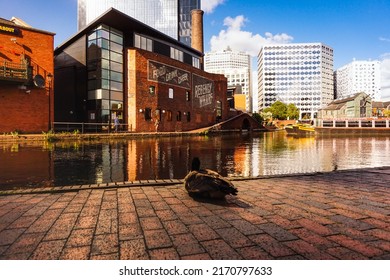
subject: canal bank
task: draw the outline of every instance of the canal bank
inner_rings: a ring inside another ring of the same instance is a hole
[[[65,192],[56,190],[38,193],[29,192],[0,196],[0,259],[70,259],[74,260],[87,259],[289,259],[360,259],[379,259],[390,260],[390,203],[390,167],[375,168],[289,176],[280,176],[251,180],[238,180],[234,182],[239,191],[238,196],[229,198],[225,201],[192,200],[179,181],[159,186],[151,182],[147,184],[142,182],[132,185],[111,185],[81,189],[71,188]]]

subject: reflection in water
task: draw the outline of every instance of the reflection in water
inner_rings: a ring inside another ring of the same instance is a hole
[[[195,156],[200,157],[203,167],[213,169],[227,177],[253,177],[269,175],[316,172],[355,168],[384,166],[390,163],[390,137],[336,138],[295,138],[287,136],[283,131],[253,135],[228,135],[208,137],[201,136],[164,138],[150,138],[121,141],[91,142],[64,142],[41,146],[36,146],[25,144],[2,144],[0,152],[0,189],[19,187],[75,185],[155,179],[167,179],[182,178],[189,172],[191,159]]]

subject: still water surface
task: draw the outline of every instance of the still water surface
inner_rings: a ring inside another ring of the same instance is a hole
[[[252,177],[283,174],[319,172],[356,168],[390,166],[390,137],[320,138],[316,137],[296,138],[288,136],[283,132],[258,133],[253,135],[241,135],[237,134],[207,137],[203,136],[164,138],[152,138],[121,141],[87,142],[65,142],[41,145],[21,144],[0,144],[0,189],[7,189],[25,187],[76,185],[155,179],[181,179],[189,172],[191,159],[195,156],[200,157],[203,167],[213,169],[228,177]]]

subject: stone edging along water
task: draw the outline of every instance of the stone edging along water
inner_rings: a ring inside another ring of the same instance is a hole
[[[0,196],[32,194],[54,193],[75,192],[82,190],[97,189],[121,188],[136,187],[159,187],[179,185],[183,185],[183,179],[161,179],[157,180],[142,180],[122,182],[118,182],[95,184],[84,185],[62,186],[41,187],[35,188],[21,188],[9,190],[0,190]],[[333,174],[353,172],[363,172],[361,171],[377,173],[383,170],[389,170],[390,175],[390,166],[384,166],[382,167],[356,169],[340,170],[325,172],[299,173],[289,174],[267,175],[255,177],[236,177],[228,178],[231,182],[248,181],[280,178],[292,177],[315,176],[335,173]]]

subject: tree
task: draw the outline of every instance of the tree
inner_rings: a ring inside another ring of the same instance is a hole
[[[386,109],[383,111],[383,115],[386,117],[390,117],[390,109]]]
[[[294,119],[298,119],[299,117],[299,109],[294,105],[296,104],[291,103],[287,105],[287,116],[290,120]]]
[[[287,105],[284,103],[280,101],[277,101],[274,103],[269,107],[264,109],[264,112],[266,113],[271,112],[274,119],[285,120],[287,117]]]

